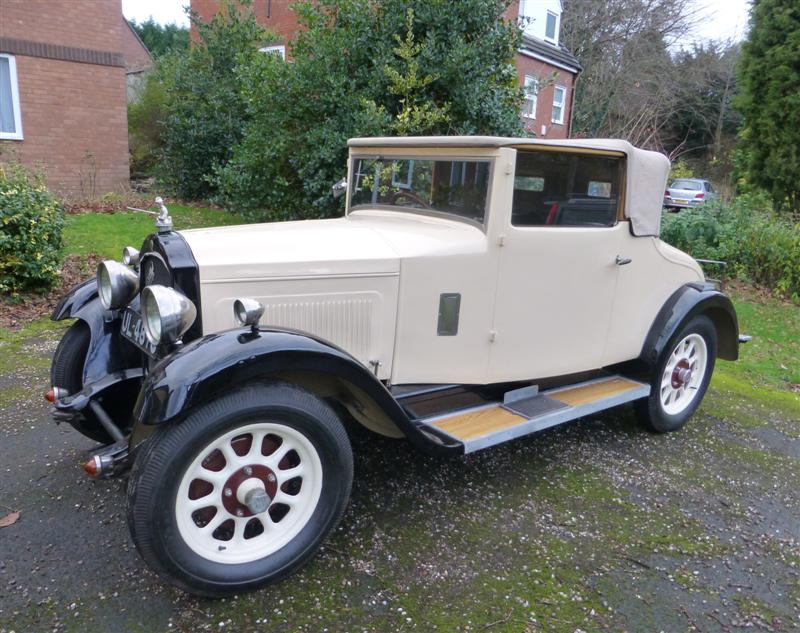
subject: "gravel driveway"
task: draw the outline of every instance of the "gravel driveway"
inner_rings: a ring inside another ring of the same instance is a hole
[[[23,343],[24,361],[0,375],[0,517],[13,509],[22,513],[16,524],[0,529],[0,631],[226,631],[642,631],[790,631],[800,626],[800,421],[714,389],[684,431],[661,437],[637,429],[629,406],[465,458],[443,461],[421,456],[405,444],[355,432],[356,473],[352,500],[343,522],[322,553],[290,580],[256,593],[221,601],[196,600],[164,585],[142,563],[129,540],[124,514],[124,481],[91,481],[79,470],[92,444],[68,427],[54,427],[40,394],[47,383],[47,361],[59,332],[45,332]]]

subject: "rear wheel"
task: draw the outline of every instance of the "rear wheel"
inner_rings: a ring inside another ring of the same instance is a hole
[[[73,394],[83,389],[83,373],[84,365],[91,341],[91,332],[88,324],[81,320],[76,320],[67,330],[58,345],[54,354],[51,366],[51,385],[66,390],[68,394]],[[105,444],[113,443],[113,439],[95,419],[86,417],[74,420],[70,423],[77,431],[95,441]],[[83,415],[92,415],[87,412]]]
[[[283,383],[249,385],[202,406],[181,423],[157,432],[147,443],[133,466],[128,489],[128,520],[134,542],[146,562],[170,583],[198,595],[219,596],[250,590],[286,577],[312,556],[341,517],[349,497],[353,471],[351,447],[342,424],[328,405],[304,389]]]
[[[707,389],[714,368],[717,351],[717,336],[715,327],[707,316],[701,315],[692,319],[670,340],[661,358],[651,369],[651,392],[649,397],[635,402],[634,406],[639,421],[649,430],[660,433],[673,431],[682,427],[698,407]]]

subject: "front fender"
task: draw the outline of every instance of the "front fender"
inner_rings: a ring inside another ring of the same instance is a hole
[[[60,299],[51,316],[52,321],[59,321],[71,317],[75,317],[92,301],[98,299],[98,293],[96,276],[75,286],[65,295]]]
[[[663,306],[650,329],[639,358],[651,366],[657,361],[668,342],[681,326],[696,315],[705,314],[713,321],[718,337],[718,357],[727,360],[737,360],[739,344],[738,331],[738,320],[731,300],[711,284],[690,283],[683,286],[674,293]]]
[[[271,374],[307,372],[332,376],[365,392],[413,443],[429,451],[448,452],[459,447],[443,445],[440,439],[429,436],[412,422],[383,384],[364,366],[346,352],[331,344],[303,333],[285,330],[262,329],[255,332],[240,329],[211,334],[192,342],[166,358],[153,368],[142,387],[134,411],[135,426],[131,441],[132,449],[150,434],[152,426],[179,420],[190,410],[224,392],[250,381],[266,378]]]
[[[102,305],[98,295],[96,278],[92,278],[74,287],[58,303],[51,317],[55,321],[71,318],[83,320],[90,327],[91,337],[83,370],[83,385],[90,384],[118,371],[143,366],[142,355],[134,346],[123,339],[119,332],[120,322],[116,311],[106,310]],[[138,296],[131,305],[138,310]]]

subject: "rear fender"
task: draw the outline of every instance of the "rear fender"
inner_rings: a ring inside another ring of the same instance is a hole
[[[96,279],[92,278],[76,286],[59,301],[51,317],[55,321],[73,318],[82,320],[89,326],[91,333],[90,343],[83,369],[83,384],[90,384],[122,370],[143,366],[142,355],[134,346],[123,339],[119,332],[120,325],[119,312],[104,309],[99,299]],[[138,296],[130,306],[138,310]]]
[[[714,324],[718,337],[718,357],[727,360],[737,360],[739,352],[738,322],[735,310],[729,298],[710,284],[691,283],[683,286],[677,290],[663,306],[650,329],[639,358],[649,365],[655,364],[669,341],[680,328],[693,317],[702,314],[708,316]]]
[[[304,386],[322,397],[330,397],[340,402],[365,426],[385,435],[395,436],[404,435],[417,446],[429,452],[443,453],[462,449],[460,444],[450,444],[423,431],[407,415],[382,383],[363,365],[346,352],[331,344],[300,332],[286,330],[264,329],[255,332],[239,329],[208,335],[192,342],[163,360],[152,369],[141,390],[134,410],[134,427],[131,439],[132,450],[151,433],[155,426],[180,422],[194,408],[237,386],[256,380],[283,379]]]

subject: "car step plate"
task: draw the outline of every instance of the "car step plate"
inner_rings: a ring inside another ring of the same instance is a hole
[[[560,388],[504,403],[493,403],[421,419],[422,425],[430,427],[463,443],[465,454],[539,431],[647,396],[650,392],[650,386],[621,376],[612,376]]]

